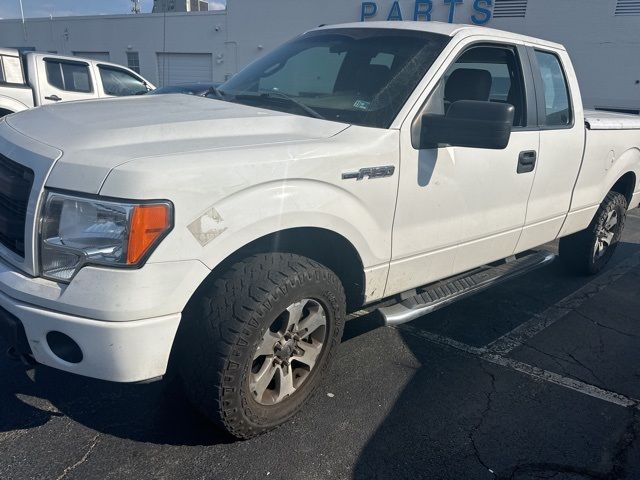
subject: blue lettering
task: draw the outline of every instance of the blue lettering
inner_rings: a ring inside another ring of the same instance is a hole
[[[387,20],[390,21],[402,21],[403,19],[400,5],[398,1],[394,1],[394,2],[388,16]]]
[[[378,5],[374,2],[362,2],[361,11],[361,21],[365,22],[364,21],[369,18],[375,17],[378,11]]]
[[[414,21],[418,21],[422,20],[431,21],[431,15],[433,7],[432,0],[418,0],[415,4],[414,17]]]
[[[472,23],[476,25],[483,25],[487,23],[491,20],[492,16],[492,10],[486,7],[492,6],[492,0],[475,0],[473,6],[474,10],[483,16],[479,17],[475,14],[471,17]]]
[[[455,11],[457,4],[461,4],[465,1],[463,0],[444,0],[444,3],[449,5],[449,15],[448,22],[450,23],[454,23]]]

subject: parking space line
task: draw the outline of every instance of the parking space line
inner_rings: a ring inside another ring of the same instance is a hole
[[[614,267],[608,272],[596,278],[571,294],[553,305],[540,314],[534,315],[531,319],[489,344],[486,348],[490,353],[503,356],[526,343],[530,339],[552,325],[560,319],[608,287],[636,267],[640,266],[640,253],[636,253]]]
[[[551,383],[603,401],[624,407],[632,407],[640,410],[640,401],[615,392],[609,391],[576,379],[568,377],[496,354],[484,348],[473,347],[452,339],[418,329],[409,324],[405,324],[394,328],[439,345],[455,349],[477,357],[483,360],[526,375],[540,381]]]

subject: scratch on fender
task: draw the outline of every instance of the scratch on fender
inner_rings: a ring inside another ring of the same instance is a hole
[[[227,230],[227,227],[222,226],[223,219],[217,210],[212,207],[190,224],[188,228],[196,240],[204,247]]]

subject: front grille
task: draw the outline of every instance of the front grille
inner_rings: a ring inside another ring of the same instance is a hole
[[[25,226],[28,203],[34,179],[34,171],[15,162],[0,154],[0,243],[23,258],[25,254]]]

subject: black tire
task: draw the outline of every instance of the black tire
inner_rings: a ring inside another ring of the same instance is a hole
[[[610,192],[603,201],[589,227],[585,230],[561,239],[559,246],[559,256],[564,265],[572,272],[583,275],[591,275],[599,273],[608,263],[616,250],[624,228],[628,206],[626,198],[622,194],[615,192]],[[613,238],[604,251],[598,254],[597,249],[598,240],[611,213],[617,216],[617,223],[612,231]]]
[[[321,382],[343,334],[346,304],[343,286],[337,276],[326,267],[308,258],[291,254],[271,253],[254,255],[239,262],[201,291],[186,309],[179,339],[178,367],[186,393],[191,401],[205,416],[237,438],[247,439],[272,429],[284,423],[297,413],[310,398]],[[321,304],[326,313],[325,342],[313,368],[304,381],[294,393],[275,405],[264,405],[257,402],[249,389],[249,380],[255,353],[267,330],[290,305],[308,297]]]

